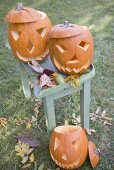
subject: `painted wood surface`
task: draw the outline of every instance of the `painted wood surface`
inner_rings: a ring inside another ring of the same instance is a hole
[[[47,131],[50,135],[51,132],[56,126],[55,112],[54,101],[56,99],[58,99],[67,95],[72,94],[78,91],[80,91],[80,110],[81,122],[81,126],[84,128],[89,128],[89,118],[90,100],[90,83],[91,79],[95,76],[95,69],[93,65],[92,64],[92,68],[90,72],[82,75],[80,78],[80,87],[75,88],[70,85],[69,83],[65,83],[55,86],[55,87],[44,90],[41,90],[37,96],[37,98],[39,98],[43,99],[43,102],[44,110],[46,118]],[[31,96],[31,94],[29,86],[28,76],[27,71],[23,63],[20,63],[20,73],[23,89],[26,98],[27,98]]]

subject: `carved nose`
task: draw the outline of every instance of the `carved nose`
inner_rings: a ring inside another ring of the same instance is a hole
[[[73,57],[69,62],[68,60],[67,64],[75,64],[80,62],[78,61],[75,53]]]
[[[35,47],[33,45],[30,39],[29,40],[27,46],[27,51],[28,49],[29,53],[32,53]]]

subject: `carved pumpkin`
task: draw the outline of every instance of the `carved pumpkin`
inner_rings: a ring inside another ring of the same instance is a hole
[[[72,126],[66,125],[68,126],[62,126],[56,127],[53,131],[51,135],[50,142],[50,146],[49,144],[50,149],[50,153],[53,160],[59,167],[66,169],[74,169],[80,167],[85,161],[87,157],[88,153],[88,142],[87,137],[84,130],[80,127],[76,126]]]
[[[92,141],[89,141],[88,143],[89,155],[90,161],[93,168],[95,168],[96,167],[98,163],[100,158],[99,157],[99,152]]]
[[[69,23],[67,20],[62,26],[62,24],[54,26],[51,31],[50,33],[49,48],[51,59],[53,63],[58,70],[62,72],[70,75],[77,74],[84,72],[90,65],[92,63],[93,55],[93,50],[94,52],[93,45],[93,41],[92,36],[90,32],[86,26],[81,26],[73,24],[69,24]]]
[[[40,11],[36,11],[35,9],[25,7],[24,9],[21,3],[19,3],[16,9],[11,10],[6,16],[5,19],[6,22],[9,22],[8,37],[9,43],[15,56],[16,57],[23,61],[27,62],[32,60],[33,59],[37,59],[35,60],[41,61],[47,56],[49,51],[48,48],[48,34],[51,28],[51,24],[46,14]]]

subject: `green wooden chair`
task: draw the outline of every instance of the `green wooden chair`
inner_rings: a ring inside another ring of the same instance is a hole
[[[54,101],[55,100],[65,96],[68,95],[72,94],[77,91],[80,91],[80,110],[81,122],[81,126],[84,128],[89,128],[89,118],[90,100],[90,88],[91,80],[95,75],[95,70],[93,65],[91,65],[91,67],[90,72],[87,73],[82,75],[80,78],[80,87],[74,88],[68,83],[64,83],[48,89],[42,90],[38,93],[36,97],[43,100],[44,112],[45,112],[47,129],[48,133],[50,133],[56,126],[55,112]],[[28,98],[31,96],[31,92],[29,87],[28,72],[31,74],[26,67],[26,66],[24,63],[20,62],[20,75],[22,83],[24,93],[26,98]]]

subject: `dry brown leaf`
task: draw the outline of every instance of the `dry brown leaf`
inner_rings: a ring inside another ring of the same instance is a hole
[[[75,118],[78,123],[82,122],[81,121],[80,115]]]
[[[31,89],[34,87],[34,83],[30,80],[29,81],[29,85]]]
[[[26,164],[21,167],[23,170],[30,167],[32,165],[28,163],[29,164]]]
[[[92,117],[90,118],[92,121],[96,121],[97,117]]]
[[[92,133],[96,133],[96,130],[94,129],[84,129],[87,131],[88,135],[91,135]]]
[[[90,135],[91,135],[91,133],[90,129],[86,129],[87,134]]]
[[[99,114],[101,110],[99,106],[95,112],[95,114]]]
[[[111,117],[105,116],[102,118],[108,121],[111,121],[113,119]]]
[[[104,125],[112,125],[112,123],[109,123],[106,119],[104,122]]]
[[[93,133],[96,133],[96,130],[95,129],[91,129],[89,130]]]
[[[0,125],[4,127],[8,124],[8,122],[6,118],[0,118]]]
[[[106,114],[106,109],[102,112],[101,117],[104,117]]]

